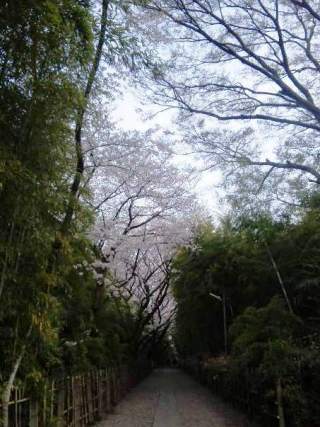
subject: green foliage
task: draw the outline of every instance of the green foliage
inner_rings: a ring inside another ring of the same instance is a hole
[[[258,309],[250,307],[235,320],[230,330],[233,340],[230,373],[245,383],[250,384],[251,389],[259,390],[261,410],[263,413],[265,404],[272,409],[272,401],[276,399],[275,390],[277,380],[281,379],[283,390],[283,396],[287,421],[291,426],[317,425],[320,414],[317,402],[318,384],[311,381],[310,374],[315,376],[319,369],[320,365],[318,360],[319,350],[315,350],[309,345],[301,345],[300,338],[303,332],[304,326],[298,317],[289,313],[282,301],[277,296],[265,307]]]
[[[24,355],[16,381],[26,381],[28,387],[40,390],[45,386],[45,378],[66,371],[74,373],[124,362],[132,357],[132,329],[136,319],[135,309],[98,286],[90,266],[97,255],[86,237],[88,229],[94,220],[94,213],[79,199],[68,235],[61,232],[62,224],[70,198],[70,188],[75,170],[74,124],[83,101],[84,88],[93,57],[95,25],[91,2],[74,0],[26,0],[14,0],[0,4],[0,138],[0,343],[0,384],[5,385],[20,354]],[[131,39],[124,40],[126,31],[114,22],[108,22],[108,30],[112,36],[107,54],[128,55]],[[124,41],[122,47],[115,49],[116,39]]]
[[[229,353],[226,365],[207,364],[208,375],[216,378],[222,393],[229,398],[234,398],[227,392],[237,385],[252,396],[254,409],[261,414],[275,413],[276,383],[281,378],[286,418],[290,426],[318,425],[320,418],[317,376],[310,373],[319,371],[319,327],[320,323],[319,302],[319,263],[320,259],[319,244],[319,209],[312,204],[299,221],[292,222],[287,218],[277,222],[268,217],[244,218],[234,223],[228,219],[216,231],[206,225],[198,234],[190,247],[181,248],[176,255],[171,281],[178,307],[175,325],[175,338],[177,349],[182,357],[202,359],[212,355],[217,356],[223,352],[223,320],[221,296],[225,293],[228,329]],[[288,310],[279,281],[279,277],[271,259],[271,254],[282,279],[293,309],[294,314]]]
[[[283,374],[288,363],[287,361],[291,354],[292,350],[289,342],[301,324],[298,318],[288,312],[282,300],[278,297],[274,297],[268,305],[259,309],[252,307],[247,308],[244,312],[235,319],[230,329],[230,334],[232,341],[232,353],[235,358],[243,359],[247,366],[259,364],[276,378]]]
[[[68,177],[73,170],[72,123],[81,100],[78,76],[84,73],[92,52],[92,38],[91,21],[87,10],[72,0],[52,1],[17,1],[1,3],[0,10],[0,60],[1,64],[0,87],[1,112],[0,117],[0,165],[0,256],[1,262],[0,281],[0,328],[1,334],[0,367],[1,383],[7,380],[19,355],[25,351],[25,356],[20,373],[21,378],[27,376],[37,378],[41,374],[46,374],[60,364],[59,333],[63,308],[57,290],[63,283],[65,279],[58,270],[50,271],[49,262],[61,218],[64,212],[69,189]]]

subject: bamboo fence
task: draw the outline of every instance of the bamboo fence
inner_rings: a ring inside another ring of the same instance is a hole
[[[85,427],[105,417],[126,393],[143,377],[149,372],[149,367],[144,365],[130,369],[126,366],[116,367],[94,371],[81,375],[69,376],[59,379],[47,380],[41,399],[34,399],[27,394],[24,388],[13,388],[9,405],[9,427]]]

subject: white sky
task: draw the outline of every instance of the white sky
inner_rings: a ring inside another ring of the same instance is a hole
[[[143,105],[139,99],[138,93],[132,88],[126,88],[125,93],[116,103],[112,116],[118,126],[125,130],[133,130],[144,131],[154,127],[158,127],[164,131],[174,131],[175,126],[173,122],[174,114],[173,110],[161,112],[155,115],[154,114],[160,111],[160,107],[153,105]],[[206,171],[199,174],[199,179],[194,191],[202,205],[206,208],[213,219],[217,221],[224,212],[219,201],[219,192],[217,185],[220,180],[220,176],[219,172]],[[175,165],[183,167],[190,165],[201,169],[202,165],[194,160],[191,156],[177,155],[175,159]],[[150,113],[154,115],[152,118],[146,118]],[[177,134],[178,137],[178,130],[176,130]]]

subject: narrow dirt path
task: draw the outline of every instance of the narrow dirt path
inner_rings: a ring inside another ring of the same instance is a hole
[[[170,369],[155,370],[149,377],[127,395],[121,403],[115,408],[114,413],[109,415],[105,421],[99,423],[97,427],[246,427],[250,425],[246,417],[241,414],[200,385],[190,377],[178,370]]]

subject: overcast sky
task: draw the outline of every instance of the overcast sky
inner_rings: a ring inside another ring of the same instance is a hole
[[[139,94],[136,89],[129,87],[123,92],[125,93],[116,103],[112,116],[118,126],[126,130],[137,130],[143,131],[157,126],[164,131],[176,132],[178,141],[179,133],[174,124],[174,111],[159,112],[161,108],[151,104],[143,105],[139,98]],[[198,174],[198,182],[194,190],[200,201],[208,210],[214,220],[218,220],[223,211],[218,195],[222,195],[222,190],[218,188],[220,172],[205,171]],[[193,159],[191,155],[177,155],[174,162],[182,168],[190,165],[201,170],[204,166],[201,162]],[[178,148],[182,152],[186,152],[183,146]],[[156,114],[151,118],[145,118],[150,115]]]

